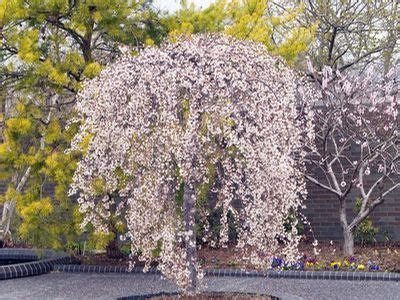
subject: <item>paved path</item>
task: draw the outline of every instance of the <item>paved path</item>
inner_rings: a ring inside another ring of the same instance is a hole
[[[176,291],[175,285],[155,275],[127,274],[98,274],[76,273],[52,273],[39,276],[0,281],[0,299],[114,299],[119,297],[144,294],[144,293],[165,291],[170,292]],[[224,291],[245,292],[266,293],[285,299],[384,299],[400,299],[400,282],[356,281],[301,280],[293,279],[238,278],[230,277],[210,277],[205,280],[207,285],[206,290],[211,291]]]

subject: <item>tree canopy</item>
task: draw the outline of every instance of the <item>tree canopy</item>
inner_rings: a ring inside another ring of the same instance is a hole
[[[284,10],[280,9],[274,2],[267,0],[252,0],[248,1],[238,0],[229,1],[225,0],[218,0],[203,9],[197,9],[192,2],[189,6],[186,1],[182,2],[182,9],[165,20],[166,26],[169,30],[172,37],[178,34],[186,34],[210,32],[224,32],[239,39],[251,40],[262,43],[265,45],[269,52],[283,57],[287,62],[291,64],[296,62],[300,55],[305,53],[313,40],[316,24],[311,24],[303,25],[299,21],[304,12],[304,6],[290,5]]]
[[[107,231],[104,221],[111,215],[110,208],[116,206],[119,213],[125,213],[133,253],[141,252],[139,258],[149,264],[154,258],[156,248],[159,262],[158,268],[167,276],[175,278],[181,286],[194,288],[199,267],[196,257],[195,217],[206,220],[208,211],[199,201],[200,185],[208,180],[208,174],[214,165],[219,181],[211,189],[218,195],[215,206],[223,209],[218,243],[225,246],[228,240],[227,215],[231,213],[240,229],[238,247],[249,261],[259,266],[269,266],[273,254],[284,252],[289,260],[296,256],[299,239],[295,226],[287,232],[282,224],[290,211],[299,207],[306,192],[301,170],[301,143],[304,124],[297,120],[295,97],[297,75],[279,59],[271,57],[262,45],[214,35],[200,35],[158,48],[148,48],[135,57],[126,56],[102,71],[99,77],[87,82],[79,97],[77,109],[84,123],[73,142],[73,148],[82,149],[82,142],[89,137],[84,157],[78,164],[71,192],[79,195],[80,210],[85,213],[85,220],[100,230]],[[183,203],[176,202],[176,195],[183,183]],[[204,238],[211,241],[212,236],[206,234]]]
[[[76,133],[77,126],[65,127],[67,120],[73,117],[72,107],[83,80],[96,76],[104,65],[119,56],[119,43],[140,47],[147,43],[159,42],[159,33],[149,1],[135,1],[57,0],[41,1],[5,0],[0,2],[0,35],[1,39],[0,54],[0,84],[3,94],[1,98],[6,109],[3,135],[4,141],[0,148],[0,155],[2,178],[8,180],[8,189],[1,199],[6,208],[16,209],[21,219],[18,229],[19,234],[14,235],[39,246],[63,247],[66,241],[75,241],[80,218],[74,201],[68,197],[67,192],[76,163],[77,154],[64,154],[64,150],[68,147],[72,136]],[[45,193],[47,187],[51,184],[55,185],[54,197]]]

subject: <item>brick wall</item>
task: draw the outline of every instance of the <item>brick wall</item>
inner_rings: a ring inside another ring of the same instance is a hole
[[[309,197],[305,203],[307,207],[304,212],[305,215],[310,222],[314,232],[318,239],[325,240],[340,240],[342,236],[341,225],[340,227],[338,208],[339,210],[338,200],[328,192],[310,183],[308,186],[309,193]],[[380,231],[377,238],[382,241],[385,231],[394,241],[400,241],[400,187],[390,195],[384,203],[377,207],[371,215],[371,218],[374,226],[379,227]],[[354,201],[358,195],[354,192],[349,196],[353,201],[347,205],[348,218],[349,222],[354,215],[353,209],[354,207]]]
[[[308,183],[309,196],[305,204],[307,207],[304,213],[310,222],[316,237],[322,240],[338,240],[342,239],[342,231],[339,220],[339,206],[338,199],[331,193],[311,183]],[[378,240],[383,240],[385,231],[390,238],[396,241],[400,241],[400,187],[390,193],[384,203],[376,207],[371,216],[373,225],[379,228]],[[353,220],[355,201],[360,195],[358,191],[353,190],[348,197],[351,201],[347,204],[347,216],[349,224]],[[353,144],[345,154],[352,161],[360,161],[360,145]],[[378,174],[365,177],[364,186],[368,190],[375,181],[379,178]],[[308,170],[313,173],[315,178],[326,178],[319,168],[312,170]],[[372,198],[377,197],[376,191],[371,196]],[[345,182],[349,182],[351,179],[346,176]],[[329,185],[326,181],[322,181],[322,183]],[[335,152],[328,147],[328,151]],[[400,177],[396,177],[396,183]]]
[[[308,184],[309,193],[309,197],[305,203],[307,207],[304,212],[305,215],[310,222],[316,237],[320,240],[339,240],[342,238],[338,212],[338,200],[328,192],[312,184]],[[374,225],[380,228],[378,239],[382,240],[385,230],[394,241],[400,241],[400,187],[397,191],[393,192],[386,202],[376,208],[372,215],[372,220]],[[44,189],[44,196],[52,195],[54,191],[52,186],[46,186]],[[349,219],[353,212],[354,202],[348,204],[348,213]],[[5,194],[6,185],[4,182],[0,182],[0,193]],[[353,193],[350,199],[356,199],[357,194]]]

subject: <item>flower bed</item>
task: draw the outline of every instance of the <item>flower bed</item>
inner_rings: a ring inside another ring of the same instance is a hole
[[[302,254],[295,264],[288,264],[282,258],[276,257],[273,262],[273,269],[278,270],[331,271],[360,271],[383,272],[400,272],[400,244],[379,244],[362,247],[356,246],[354,255],[348,258],[342,254],[341,244],[337,243],[321,242],[318,246],[319,252],[316,256],[313,252],[313,246],[307,243],[301,244],[299,249]],[[235,249],[232,247],[224,249],[203,248],[199,252],[199,258],[203,266],[207,268],[239,268],[252,269],[252,266],[242,262],[238,253],[236,253]]]
[[[272,269],[293,270],[322,271],[320,270],[331,271],[379,271],[380,269],[379,265],[371,261],[368,261],[367,264],[357,262],[357,258],[353,256],[348,257],[343,260],[333,260],[319,261],[314,257],[308,257],[305,255],[301,256],[303,257],[299,257],[298,261],[294,263],[289,263],[285,262],[282,258],[274,258],[272,262]]]

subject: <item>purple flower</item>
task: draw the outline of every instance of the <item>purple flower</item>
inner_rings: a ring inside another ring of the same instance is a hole
[[[316,261],[316,258],[314,258],[308,257],[307,260],[308,263],[314,263],[315,265]]]
[[[369,268],[370,271],[378,271],[379,270],[379,266],[377,265],[370,265]]]
[[[356,262],[356,258],[354,256],[350,256],[348,259],[349,263],[351,263]]]
[[[273,268],[282,266],[283,262],[282,258],[273,258],[272,265]]]

